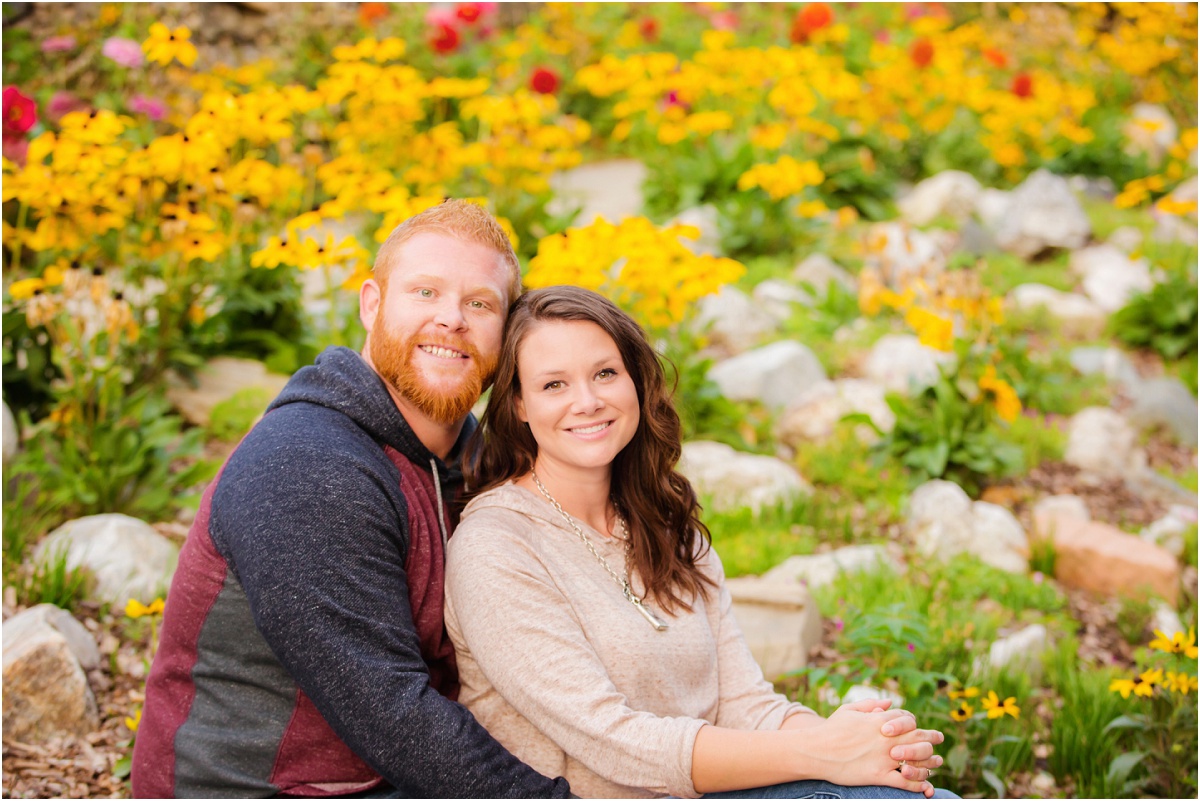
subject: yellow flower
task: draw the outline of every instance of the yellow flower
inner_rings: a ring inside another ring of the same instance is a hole
[[[1002,703],[995,691],[989,691],[988,696],[981,701],[983,708],[987,710],[987,717],[990,719],[995,719],[1002,718],[1006,713],[1015,718],[1019,717],[1020,709],[1015,703],[1015,697],[1008,697]]]
[[[920,344],[929,347],[945,352],[952,351],[954,338],[952,321],[918,307],[908,309],[904,320],[917,332]]]
[[[197,49],[190,41],[191,32],[186,26],[180,26],[172,30],[162,23],[156,22],[150,26],[150,36],[141,45],[148,59],[165,66],[176,59],[189,68],[197,59]]]
[[[133,717],[126,716],[124,720],[127,727],[132,733],[136,733],[140,724],[142,718],[143,710],[139,708]]]
[[[1197,201],[1178,201],[1168,196],[1159,199],[1154,205],[1160,212],[1175,216],[1183,216],[1189,214],[1195,213],[1197,209]]]
[[[997,377],[995,367],[989,364],[978,383],[979,387],[986,392],[991,392],[994,397],[995,408],[999,416],[1006,422],[1012,422],[1020,413],[1022,406],[1016,392],[1011,385],[1004,380]]]
[[[130,599],[125,608],[125,613],[128,617],[136,619],[145,616],[161,615],[165,607],[164,599],[158,597],[148,606],[135,599]]]
[[[1145,697],[1150,697],[1153,693],[1153,689],[1156,684],[1161,684],[1163,677],[1163,672],[1160,668],[1141,673],[1139,679],[1133,690],[1134,694]]]
[[[974,713],[974,709],[966,701],[962,701],[957,709],[951,711],[951,718],[960,722],[969,719]]]
[[[1122,697],[1127,699],[1135,689],[1135,682],[1129,679],[1115,679],[1110,682],[1109,691],[1120,693]]]
[[[1197,690],[1197,677],[1185,673],[1167,672],[1164,686],[1171,691],[1182,695],[1186,695],[1191,691]]]
[[[1169,654],[1178,652],[1178,648],[1174,637],[1169,636],[1160,630],[1154,629],[1155,638],[1149,643],[1148,647],[1154,650],[1158,650]],[[1177,633],[1177,637],[1182,637],[1182,633]]]
[[[26,278],[12,283],[9,288],[9,293],[13,300],[18,301],[28,300],[45,288],[46,282],[41,278]]]
[[[952,700],[956,700],[964,698],[974,698],[979,696],[980,692],[979,687],[967,687],[962,690],[954,690],[950,691],[949,696]]]

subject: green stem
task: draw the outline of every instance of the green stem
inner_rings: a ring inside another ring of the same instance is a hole
[[[17,235],[14,237],[15,241],[11,253],[11,257],[10,268],[16,268],[19,266],[22,253],[23,238],[22,236],[26,224],[29,207],[27,203],[21,202],[19,206],[16,228]]]

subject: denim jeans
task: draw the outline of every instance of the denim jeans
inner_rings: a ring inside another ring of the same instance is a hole
[[[925,795],[884,786],[843,786],[820,780],[803,780],[793,782],[752,789],[710,793],[701,797],[705,799],[734,799],[751,798],[774,799],[902,799],[925,800]],[[956,799],[958,796],[946,790],[936,789],[934,799]]]

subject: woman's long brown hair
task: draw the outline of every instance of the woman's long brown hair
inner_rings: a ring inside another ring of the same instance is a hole
[[[517,358],[522,342],[537,323],[583,321],[596,324],[613,339],[638,393],[641,420],[631,441],[616,457],[612,465],[612,496],[629,523],[633,564],[649,593],[664,610],[689,609],[697,595],[706,596],[713,582],[698,569],[696,561],[710,546],[711,535],[699,516],[698,499],[688,480],[674,470],[681,454],[682,427],[667,385],[662,365],[639,325],[603,295],[576,286],[554,286],[525,293],[510,309],[491,396],[477,434],[485,440],[476,463],[468,466],[469,484],[482,492],[527,474],[533,469],[538,447],[528,427],[518,418],[516,402],[521,393]]]

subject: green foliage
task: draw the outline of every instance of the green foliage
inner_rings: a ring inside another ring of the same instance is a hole
[[[203,432],[200,428],[183,431],[181,418],[170,413],[166,400],[144,389],[110,399],[109,414],[92,421],[67,422],[60,431],[57,423],[46,419],[33,428],[26,442],[27,450],[18,456],[13,470],[37,483],[39,504],[63,518],[96,513],[123,513],[149,520],[169,518],[175,510],[198,501],[198,493],[188,493],[215,473],[215,465],[198,460]],[[180,461],[190,464],[180,469]]]
[[[1025,469],[1031,469],[1047,461],[1061,461],[1064,456],[1068,437],[1064,426],[1060,426],[1041,415],[1021,415],[1010,424],[1007,431],[1007,438],[1010,443],[1019,449],[1022,455],[1021,463]]]
[[[53,399],[51,383],[62,374],[52,362],[52,349],[45,329],[30,329],[24,311],[19,309],[6,309],[3,313],[3,392],[5,400],[13,411],[27,410],[33,417],[41,417],[48,411]]]
[[[1070,362],[1070,350],[1061,347],[1035,348],[1035,338],[1026,330],[1005,325],[998,330],[997,347],[1001,357],[1000,375],[1013,386],[1024,407],[1048,414],[1070,416],[1089,406],[1107,406],[1110,400],[1106,379],[1100,374],[1079,376]]]
[[[1126,795],[1110,789],[1106,774],[1110,764],[1119,753],[1114,732],[1105,728],[1121,712],[1121,698],[1109,691],[1108,686],[1116,674],[1109,668],[1083,670],[1077,659],[1078,642],[1072,637],[1066,637],[1046,663],[1047,680],[1059,698],[1049,733],[1049,769],[1059,780],[1070,779],[1076,783],[1076,796],[1083,798],[1118,798]]]
[[[58,522],[58,518],[42,504],[38,504],[38,491],[32,476],[21,476],[13,469],[6,468],[4,474],[3,525],[3,581],[5,586],[24,586],[24,563],[31,543]]]
[[[29,606],[44,603],[49,603],[69,611],[85,598],[91,583],[91,575],[84,568],[71,568],[68,563],[67,550],[65,546],[54,550],[34,565],[23,582],[18,585],[18,601]]]
[[[1187,359],[1195,360],[1197,356],[1197,334],[1199,326],[1197,284],[1193,276],[1173,271],[1165,281],[1157,284],[1149,292],[1139,293],[1110,318],[1109,329],[1111,334],[1130,347],[1152,349],[1167,360]]]
[[[241,439],[264,412],[273,399],[269,391],[261,387],[250,387],[238,391],[233,395],[215,405],[211,411],[208,427],[209,434],[216,439],[227,442],[233,442]]]
[[[1012,253],[998,252],[988,254],[986,258],[980,260],[982,267],[982,281],[996,296],[1006,295],[1017,286],[1028,283],[1044,284],[1060,291],[1069,292],[1074,289],[1075,279],[1068,269],[1069,254],[1065,252],[1056,254],[1046,261],[1030,262]]]
[[[891,459],[881,462],[871,445],[860,440],[855,431],[857,426],[843,422],[838,425],[830,439],[821,443],[802,443],[797,446],[795,460],[801,474],[818,488],[823,497],[842,498],[854,504],[861,504],[866,515],[880,515],[888,522],[898,522],[904,504],[912,487],[911,477],[897,461]]]
[[[958,483],[970,494],[976,495],[988,478],[1003,477],[1017,472],[1024,466],[1021,448],[1001,438],[994,422],[991,405],[979,402],[979,388],[954,378],[953,374],[943,370],[933,385],[910,397],[889,393],[886,401],[897,419],[893,430],[885,434],[876,427],[882,438],[877,447],[911,470],[919,481],[941,478]],[[875,426],[866,414],[855,414],[845,418],[854,422]]]
[[[1144,641],[1152,619],[1154,606],[1148,599],[1128,598],[1122,598],[1116,620],[1118,630],[1123,638],[1131,644],[1139,644]]]

